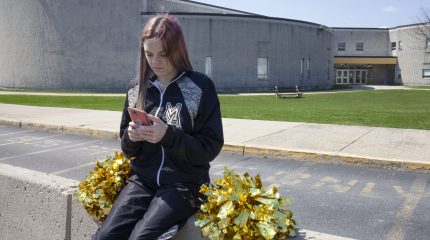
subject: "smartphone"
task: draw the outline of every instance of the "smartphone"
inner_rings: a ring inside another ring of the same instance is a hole
[[[133,122],[139,122],[143,125],[147,126],[152,124],[150,120],[148,119],[147,114],[145,111],[138,109],[130,107],[128,107],[128,111],[131,118]]]

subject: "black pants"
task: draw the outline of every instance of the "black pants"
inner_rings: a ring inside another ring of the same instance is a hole
[[[200,203],[198,199],[198,186],[185,186],[182,184],[176,184],[171,186],[159,187],[146,183],[136,175],[132,175],[128,180],[126,185],[118,197],[108,216],[99,229],[93,236],[92,240],[124,240],[128,239],[133,240],[137,239],[144,240],[156,240],[170,229],[179,228],[185,223],[188,218],[197,212]]]

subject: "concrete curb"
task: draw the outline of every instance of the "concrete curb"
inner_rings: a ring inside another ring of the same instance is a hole
[[[243,155],[264,155],[274,157],[287,158],[297,160],[302,160],[319,162],[324,163],[337,163],[361,165],[417,172],[430,173],[430,163],[410,162],[400,159],[372,157],[368,156],[356,156],[344,154],[327,152],[311,152],[307,150],[295,149],[283,149],[244,145],[224,144],[222,151],[229,151],[241,153]],[[106,130],[93,129],[85,127],[66,126],[50,124],[44,124],[2,119],[0,119],[0,124],[24,128],[42,130],[59,133],[89,136],[101,139],[114,139],[119,140],[119,132]]]
[[[94,129],[83,127],[68,126],[49,124],[33,123],[31,122],[19,121],[0,119],[0,125],[5,125],[23,128],[31,129],[48,131],[49,132],[62,133],[76,135],[80,135],[89,136],[102,139],[119,139],[119,133],[111,131]]]
[[[420,163],[408,162],[398,159],[379,158],[363,156],[357,156],[342,154],[338,154],[319,152],[311,152],[304,150],[292,150],[272,148],[241,145],[224,144],[223,150],[228,151],[232,151],[242,153],[242,155],[260,155],[274,157],[287,158],[297,160],[302,160],[319,162],[324,163],[338,163],[358,165],[364,165],[376,167],[409,171],[429,173],[430,171],[430,163]]]

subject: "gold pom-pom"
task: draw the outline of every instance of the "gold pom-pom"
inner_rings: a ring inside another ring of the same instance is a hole
[[[79,201],[90,215],[99,222],[103,222],[109,213],[119,193],[125,185],[126,179],[131,175],[130,159],[125,157],[123,153],[115,152],[114,156],[107,156],[106,159],[101,160],[97,160],[95,167],[88,177],[87,175],[85,180],[79,184],[77,194]]]
[[[283,209],[284,206],[289,205],[291,201],[289,199],[281,197],[275,186],[267,190],[263,186],[259,175],[252,177],[247,173],[239,176],[225,167],[223,179],[216,180],[210,186],[203,185],[200,190],[208,199],[202,204],[196,220],[195,225],[201,227],[202,235],[212,240],[231,239],[283,239],[289,236],[295,236],[295,228],[296,224],[291,211]]]

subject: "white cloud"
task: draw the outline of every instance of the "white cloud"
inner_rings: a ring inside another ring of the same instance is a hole
[[[385,6],[383,9],[384,12],[391,12],[392,13],[397,12],[397,9],[393,6]]]

